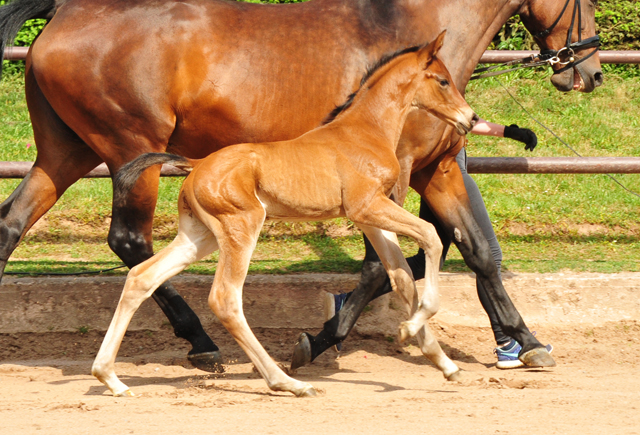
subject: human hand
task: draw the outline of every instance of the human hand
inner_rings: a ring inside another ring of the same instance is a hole
[[[525,150],[533,151],[537,144],[537,136],[532,130],[524,128],[519,128],[515,123],[509,126],[505,126],[504,133],[504,137],[516,140],[521,142],[525,144]]]

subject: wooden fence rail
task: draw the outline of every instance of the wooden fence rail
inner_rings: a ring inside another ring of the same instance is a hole
[[[487,50],[481,58],[480,63],[495,63],[506,62],[526,57],[532,54],[538,54],[538,51],[504,50]],[[616,64],[640,64],[640,51],[627,51],[601,50],[599,54],[601,63]],[[9,47],[5,49],[4,56],[4,60],[25,60],[29,47]]]
[[[605,173],[626,174],[640,174],[640,157],[587,157],[583,158],[563,157],[536,157],[532,158],[518,157],[469,157],[468,162],[468,173],[503,174],[601,174]],[[31,162],[0,162],[0,178],[24,178],[34,164]],[[85,178],[107,178],[111,176],[105,164],[101,164],[85,176]],[[166,177],[185,176],[186,172],[169,165],[163,165],[161,175]]]

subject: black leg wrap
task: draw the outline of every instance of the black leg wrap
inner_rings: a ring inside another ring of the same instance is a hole
[[[292,358],[291,369],[295,369],[311,362],[326,350],[344,340],[355,324],[357,319],[364,308],[372,299],[391,291],[389,279],[380,261],[364,261],[360,282],[337,315],[325,323],[322,331],[316,337],[306,333],[301,334],[295,346]]]
[[[193,348],[188,354],[193,354],[218,351],[219,349],[208,336],[204,330],[198,317],[179,294],[175,290],[169,283],[165,283],[154,292],[153,297],[166,315],[172,326],[177,337],[185,339],[190,342]]]

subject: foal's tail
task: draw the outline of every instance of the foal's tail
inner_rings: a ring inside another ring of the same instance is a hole
[[[37,18],[43,18],[50,19],[55,14],[56,8],[56,0],[14,0],[9,2],[0,8],[0,77],[2,73],[2,61],[4,57],[4,51],[5,47],[11,45],[15,37],[22,26],[27,20]]]
[[[150,167],[159,164],[168,164],[184,170],[190,172],[193,167],[193,163],[185,157],[166,153],[147,153],[140,156],[123,166],[115,175],[113,181],[113,193],[114,191],[113,202],[114,206],[124,206],[129,193],[136,183],[138,179],[145,170]]]

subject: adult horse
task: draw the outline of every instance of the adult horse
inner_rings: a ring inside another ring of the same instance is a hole
[[[518,12],[543,49],[557,49],[595,35],[594,0],[567,0],[565,5],[555,0],[314,0],[306,3],[277,6],[240,3],[216,0],[16,0],[0,10],[0,33],[4,42],[28,17],[53,16],[29,51],[26,69],[26,93],[38,154],[34,167],[12,195],[0,207],[0,270],[26,232],[74,182],[103,161],[113,173],[142,153],[168,151],[196,159],[233,143],[291,139],[317,126],[325,114],[355,89],[363,69],[383,53],[431,40],[446,27],[449,36],[439,56],[448,65],[457,88],[463,90],[484,49],[507,19]],[[423,110],[409,114],[397,152],[401,167],[396,199],[402,201],[410,184],[420,194],[453,237],[468,266],[477,274],[487,291],[505,333],[522,343],[521,359],[528,365],[553,365],[553,360],[528,330],[502,286],[485,239],[472,216],[460,172],[454,158],[464,144],[463,138]],[[152,219],[156,201],[159,169],[144,173],[124,208],[114,205],[109,240],[110,247],[130,268],[152,256]],[[190,360],[202,369],[214,369],[219,360],[218,349],[203,330],[197,317],[170,284],[163,284],[153,295],[173,325],[176,335],[191,342]],[[345,336],[373,292],[384,282],[385,274],[369,249],[363,269],[363,284],[340,313],[340,324],[328,322],[319,340],[314,340],[307,361]],[[575,53],[575,61],[559,68],[551,81],[561,91],[576,89],[589,92],[603,82],[595,47]]]

